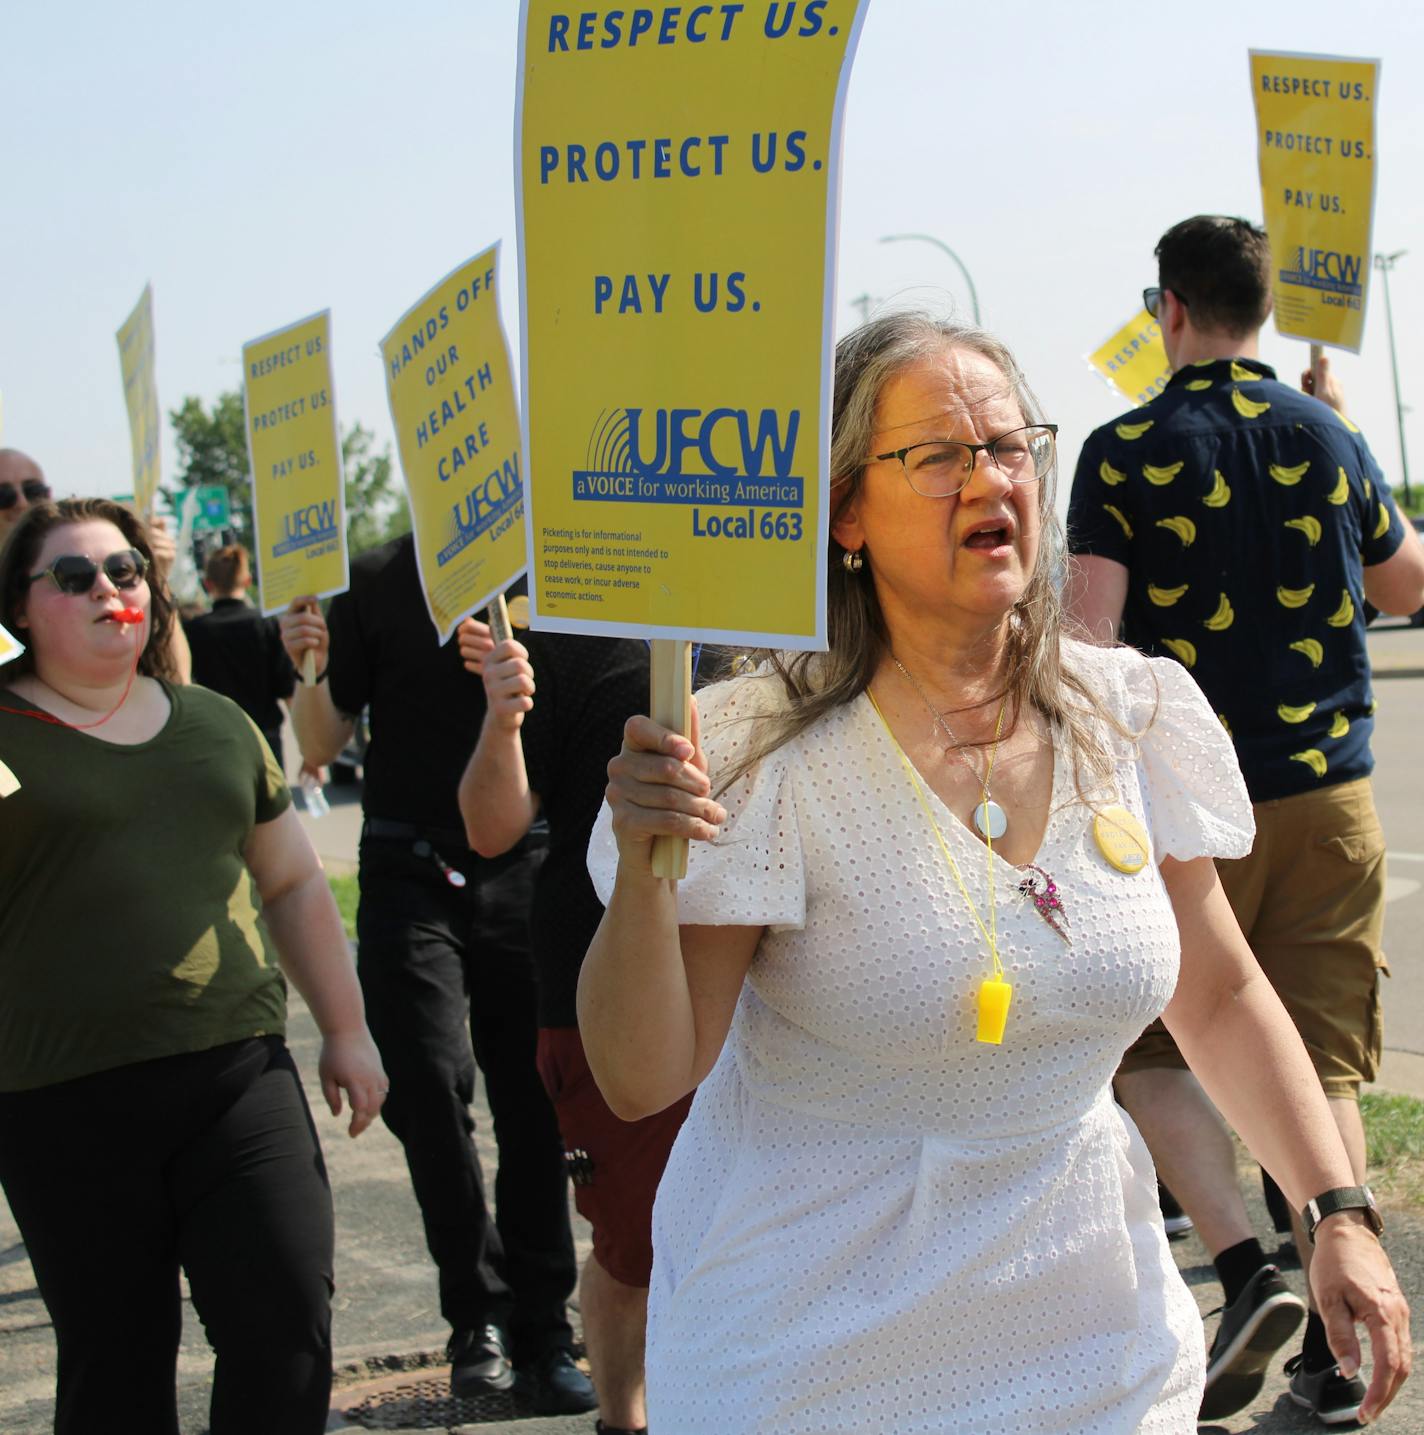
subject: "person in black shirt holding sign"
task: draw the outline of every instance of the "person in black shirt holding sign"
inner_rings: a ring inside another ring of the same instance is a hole
[[[488,703],[478,743],[460,785],[460,805],[471,846],[491,857],[520,842],[537,818],[548,819],[551,850],[537,880],[531,939],[539,987],[539,1066],[558,1116],[579,1210],[593,1227],[593,1249],[581,1279],[581,1314],[600,1405],[599,1432],[618,1435],[645,1429],[644,1354],[647,1296],[652,1264],[652,1205],[664,1165],[691,1102],[690,1094],[655,1115],[627,1123],[611,1112],[589,1069],[577,1025],[576,994],[582,960],[604,914],[585,865],[589,836],[603,802],[608,760],[620,750],[624,723],[648,703],[650,655],[643,641],[527,632],[495,649],[487,628],[475,621],[462,629],[459,646],[470,670],[482,672]]]
[[[1271,258],[1266,234],[1243,220],[1201,215],[1174,226],[1158,243],[1159,283],[1143,300],[1160,325],[1173,376],[1163,394],[1090,435],[1079,459],[1068,516],[1072,613],[1099,642],[1121,637],[1149,654],[1170,655],[1189,669],[1232,738],[1255,812],[1256,840],[1249,857],[1218,863],[1223,887],[1260,966],[1276,988],[1311,1055],[1359,1183],[1365,1178],[1365,1139],[1358,1104],[1359,1083],[1374,1079],[1379,1055],[1379,971],[1383,968],[1384,842],[1370,788],[1373,699],[1365,637],[1365,605],[1407,614],[1424,602],[1424,554],[1359,431],[1344,415],[1342,395],[1323,358],[1303,380],[1304,393],[1281,383],[1258,356],[1259,332],[1272,306]],[[1201,1418],[1216,1419],[1244,1407],[1261,1387],[1268,1358],[1299,1324],[1301,1310],[1254,1237],[1235,1180],[1235,1154],[1228,1133],[1159,1021],[1128,1050],[1117,1076],[1116,1094],[1141,1129],[1164,1179],[1213,1255],[1228,1303],[1210,1353]],[[1292,1397],[1331,1423],[1352,1419],[1366,1393],[1363,1383],[1340,1373],[1320,1314],[1311,1311],[1301,1356],[1289,1363]],[[1308,1273],[1312,1251],[1297,1222],[1296,1243]]]
[[[275,618],[264,618],[246,600],[252,578],[247,549],[240,544],[230,544],[211,554],[205,565],[205,584],[213,600],[211,611],[183,622],[192,658],[192,681],[231,698],[254,720],[283,769],[281,702],[292,698],[297,676],[283,646],[279,626]]]
[[[282,619],[283,640],[296,667],[307,650],[315,651],[318,684],[298,687],[292,715],[304,758],[315,766],[331,761],[349,738],[356,715],[368,706],[371,738],[366,756],[358,918],[358,969],[376,1041],[392,1085],[382,1116],[403,1145],[439,1281],[442,1313],[451,1326],[452,1392],[459,1397],[517,1388],[540,1413],[570,1413],[593,1408],[593,1388],[571,1361],[566,1302],[576,1280],[563,1154],[556,1119],[535,1067],[536,1005],[528,933],[530,896],[546,840],[534,832],[495,862],[479,858],[466,842],[455,792],[484,709],[482,684],[464,669],[455,644],[438,645],[423,599],[410,535],[361,555],[352,564],[350,591],[335,598],[324,621],[314,599],[299,599]],[[483,1077],[499,1145],[494,1222],[489,1216],[470,1112],[477,1063]]]

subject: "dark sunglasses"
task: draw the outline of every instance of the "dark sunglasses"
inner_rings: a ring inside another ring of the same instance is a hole
[[[109,554],[100,565],[85,555],[63,555],[55,559],[47,569],[27,576],[23,581],[23,588],[27,589],[42,578],[49,577],[61,592],[70,595],[83,595],[92,590],[101,568],[114,587],[120,590],[130,590],[144,580],[149,568],[149,560],[136,550],[129,548]]]
[[[1175,288],[1169,291],[1166,287],[1152,286],[1143,290],[1142,297],[1143,305],[1150,317],[1154,319],[1158,319],[1163,293],[1172,292],[1183,306],[1187,306],[1187,301]]]
[[[42,480],[24,480],[17,489],[13,483],[0,483],[0,510],[6,510],[17,505],[21,492],[27,503],[36,504],[51,498],[51,489]]]

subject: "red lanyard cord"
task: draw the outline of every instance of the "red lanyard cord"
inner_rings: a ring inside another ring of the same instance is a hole
[[[81,724],[70,723],[53,714],[34,709],[18,709],[0,704],[0,711],[30,718],[53,725],[63,726],[74,731],[86,731],[105,725],[122,707],[130,693],[137,674],[138,665],[143,651],[136,642],[133,666],[118,703],[107,713],[93,722]],[[121,609],[114,615],[115,620],[125,624],[136,625],[142,622],[143,614],[138,609]]]

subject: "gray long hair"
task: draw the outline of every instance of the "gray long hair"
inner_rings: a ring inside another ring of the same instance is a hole
[[[1130,741],[1139,737],[1105,709],[1095,693],[1060,661],[1062,610],[1059,594],[1064,567],[1065,538],[1054,507],[1056,467],[1039,486],[1040,545],[1036,566],[1010,617],[1005,737],[1014,730],[1027,704],[1066,733],[1078,795],[1087,802],[1110,785],[1113,765],[1100,722]],[[888,380],[919,360],[953,347],[973,350],[990,360],[1002,373],[1027,423],[1043,422],[1041,409],[1008,347],[984,330],[943,320],[922,311],[902,311],[879,316],[845,336],[836,348],[830,469],[833,489],[831,526],[861,489],[880,396]],[[851,573],[843,566],[844,548],[827,535],[827,653],[752,650],[739,653],[734,666],[761,665],[780,677],[789,700],[784,710],[760,721],[738,761],[719,783],[723,792],[761,760],[867,689],[890,650],[889,637],[870,572]]]

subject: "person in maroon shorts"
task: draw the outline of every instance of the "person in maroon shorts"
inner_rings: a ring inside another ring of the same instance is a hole
[[[640,641],[529,633],[495,647],[486,627],[468,622],[460,630],[460,649],[468,667],[482,673],[488,702],[479,740],[460,785],[460,805],[471,847],[490,858],[518,842],[541,812],[550,824],[550,848],[536,885],[531,918],[531,942],[539,985],[539,1069],[556,1111],[578,1210],[593,1226],[593,1252],[580,1277],[580,1306],[600,1411],[598,1429],[608,1435],[646,1430],[643,1365],[647,1294],[652,1264],[651,1217],[656,1187],[692,1097],[637,1122],[623,1122],[606,1105],[586,1062],[575,1009],[579,967],[603,913],[584,864],[589,835],[603,800],[607,763],[620,749],[625,721],[648,704],[648,652]]]

